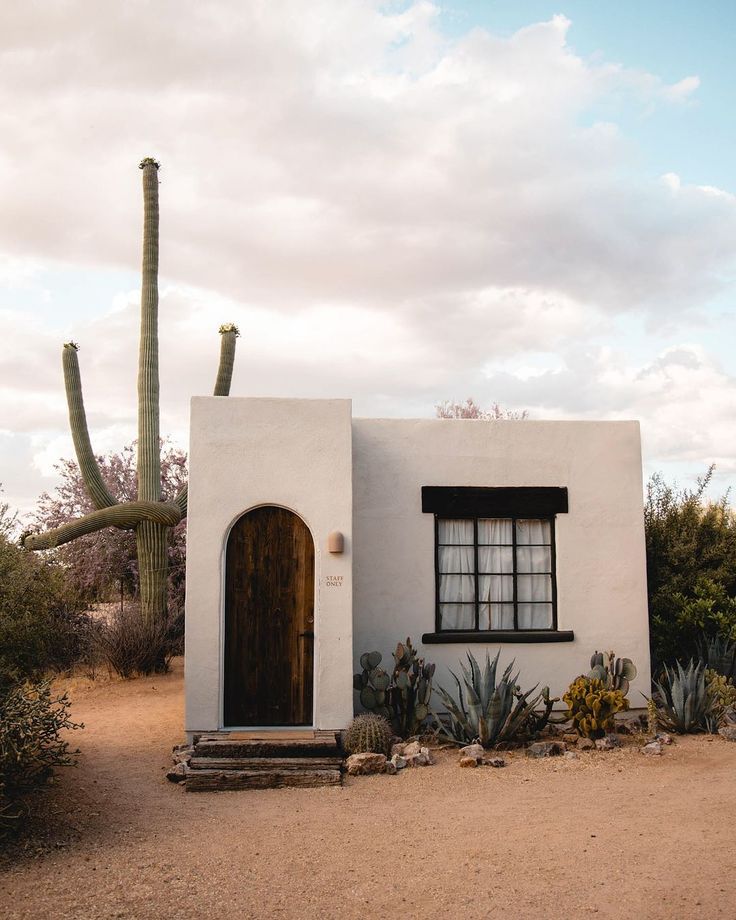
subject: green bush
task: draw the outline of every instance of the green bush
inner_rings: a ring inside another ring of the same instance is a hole
[[[697,640],[701,634],[736,639],[736,516],[724,497],[715,502],[709,502],[703,497],[713,473],[712,467],[693,491],[667,486],[657,474],[648,482],[645,509],[645,527],[650,624],[653,664],[657,672],[661,663],[689,659],[696,654]]]
[[[63,670],[75,664],[82,652],[87,636],[93,628],[91,618],[82,614],[75,596],[69,592],[62,569],[12,543],[7,537],[0,535],[0,692],[21,681],[40,678],[50,669]]]
[[[73,723],[69,716],[69,703],[66,695],[54,696],[48,682],[25,682],[9,688],[0,697],[0,838],[21,827],[23,817],[28,813],[27,796],[32,789],[45,781],[56,766],[74,765],[76,751],[70,751],[68,742],[61,739],[60,734],[63,730],[74,730],[83,726]]]

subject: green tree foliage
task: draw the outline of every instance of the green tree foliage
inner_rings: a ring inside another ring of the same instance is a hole
[[[657,473],[648,482],[644,515],[645,521],[649,607],[652,653],[655,665],[676,660],[686,661],[697,655],[697,641],[702,634],[736,638],[736,515],[729,505],[727,494],[716,501],[709,501],[703,496],[714,474],[712,466],[693,491],[667,485]]]
[[[21,829],[27,810],[26,798],[29,791],[44,780],[54,767],[71,763],[73,758],[60,732],[77,727],[70,721],[66,697],[53,694],[43,675],[50,670],[68,666],[78,658],[91,621],[78,609],[74,594],[70,596],[62,568],[21,548],[10,540],[13,518],[6,505],[0,505],[0,839],[11,829]]]

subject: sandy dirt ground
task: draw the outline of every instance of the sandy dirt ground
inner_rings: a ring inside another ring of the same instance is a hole
[[[581,754],[578,760],[528,760],[520,753],[506,754],[507,768],[460,769],[452,752],[439,752],[437,765],[389,776],[348,778],[343,788],[296,789],[190,794],[164,780],[172,745],[181,741],[183,708],[181,663],[162,678],[71,686],[75,716],[87,725],[74,736],[83,753],[78,768],[66,771],[43,798],[55,817],[55,837],[44,847],[6,856],[0,865],[0,915],[4,918],[85,918],[328,918],[389,917],[560,918],[736,918],[736,745],[720,738],[688,737],[669,747],[663,757],[645,758],[632,743],[620,751]]]

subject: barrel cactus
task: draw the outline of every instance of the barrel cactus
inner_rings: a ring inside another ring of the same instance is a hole
[[[346,731],[343,740],[343,747],[348,754],[365,753],[378,753],[386,755],[390,752],[393,734],[391,727],[387,720],[381,716],[369,713],[365,713],[355,717]]]
[[[135,530],[140,580],[141,615],[148,625],[165,620],[167,613],[167,589],[168,547],[171,531],[187,513],[187,488],[186,484],[172,502],[162,502],[159,418],[158,304],[158,265],[159,247],[158,162],[150,157],[140,163],[143,181],[144,215],[138,391],[138,454],[137,459],[138,501],[121,502],[111,493],[103,479],[90,441],[83,398],[77,344],[69,341],[62,349],[62,362],[72,438],[82,477],[96,511],[42,534],[29,534],[23,543],[29,550],[45,550],[64,544],[80,536],[109,527]],[[213,395],[226,397],[229,393],[238,330],[233,324],[220,327],[221,339],[220,363]]]

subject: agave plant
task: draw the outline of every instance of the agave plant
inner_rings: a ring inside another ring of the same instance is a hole
[[[718,635],[711,637],[704,636],[698,640],[697,646],[700,659],[706,666],[726,678],[736,680],[736,643],[728,638]]]
[[[523,694],[518,685],[519,671],[512,677],[513,661],[507,666],[497,683],[496,675],[500,651],[492,661],[487,652],[485,666],[482,670],[471,652],[467,652],[468,667],[461,661],[462,681],[450,670],[458,689],[458,700],[440,686],[438,691],[449,715],[449,728],[438,718],[438,722],[444,734],[458,742],[467,743],[477,740],[485,747],[492,747],[500,743],[532,737],[546,725],[556,699],[550,699],[547,686],[532,699],[536,686]],[[541,701],[545,707],[541,713],[534,711]]]
[[[686,668],[678,661],[672,670],[665,665],[659,682],[654,681],[655,691],[653,697],[657,705],[660,724],[669,730],[680,733],[691,733],[706,730],[712,732],[717,732],[720,713],[715,697],[708,689],[704,664],[700,662],[696,663],[691,660]]]

